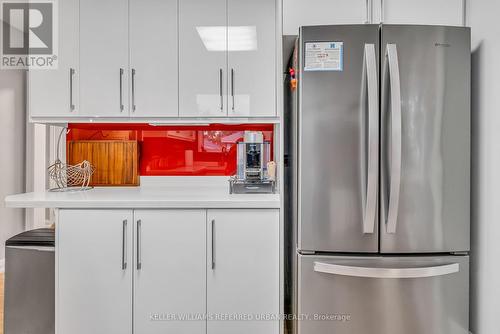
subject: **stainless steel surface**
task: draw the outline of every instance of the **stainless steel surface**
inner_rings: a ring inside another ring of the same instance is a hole
[[[6,257],[5,280],[4,321],[4,334],[22,334],[26,333],[47,334],[55,334],[55,260],[53,248],[49,251],[40,251],[23,247],[5,247]]]
[[[296,277],[297,271],[297,256],[295,256],[297,231],[295,222],[297,213],[296,211],[297,185],[297,161],[296,157],[297,151],[297,110],[298,106],[297,101],[297,89],[291,89],[291,82],[292,78],[288,70],[291,67],[297,67],[296,63],[298,60],[294,55],[299,51],[294,48],[298,41],[298,36],[284,36],[282,46],[283,46],[284,100],[284,113],[283,117],[284,133],[284,206],[284,248],[284,314],[297,314],[297,305],[296,301],[297,291],[297,281]],[[295,333],[295,322],[290,319],[285,319],[284,324],[285,332],[290,334]]]
[[[397,207],[397,229],[395,234],[389,233],[382,227],[380,240],[382,253],[420,253],[469,251],[470,208],[470,29],[462,27],[382,25],[381,54],[387,54],[387,44],[397,45],[401,91],[401,181],[399,199]],[[392,116],[388,104],[384,102],[381,114],[382,131],[381,160],[381,191],[380,220],[385,223],[388,219],[389,185],[391,170],[390,136]],[[382,99],[388,102],[389,88],[386,83],[382,88]],[[384,68],[388,66],[386,57]]]
[[[215,260],[215,219],[211,220],[211,269],[214,270],[215,268],[216,263]]]
[[[139,220],[137,222],[137,250],[136,248],[137,255],[136,253],[137,261],[137,270],[141,270],[142,268],[141,250],[142,244],[142,238],[141,234],[142,222],[143,221]]]
[[[75,109],[75,107],[73,99],[73,80],[75,72],[75,69],[71,68],[70,69],[70,79],[69,83],[70,87],[69,86],[70,96],[70,110],[72,113]]]
[[[224,108],[223,97],[223,70],[221,67],[219,70],[219,85],[220,103],[220,108],[222,112]]]
[[[135,79],[136,71],[137,70],[133,69],[131,71],[131,86],[132,104],[132,111],[134,112],[136,111],[135,94]]]
[[[290,239],[296,241],[291,248],[295,261],[291,262],[294,314],[301,316],[334,315],[333,319],[321,321],[300,320],[294,323],[294,334],[339,334],[468,334],[469,241],[470,139],[470,29],[461,27],[447,27],[384,25],[380,26],[361,25],[354,26],[301,27],[298,71],[299,87],[293,100],[289,146],[291,181],[290,215],[295,227]],[[336,72],[303,72],[304,44],[308,42],[344,42],[344,70]],[[375,45],[376,59],[381,75],[380,101],[375,103],[372,54],[370,43]],[[372,214],[376,215],[374,234],[369,234],[372,220]],[[381,253],[376,256],[361,256],[364,252]],[[319,251],[330,254],[337,252],[345,255],[317,255]],[[373,192],[373,179],[380,191]],[[375,113],[373,105],[382,106]]]
[[[127,266],[126,254],[127,246],[127,241],[126,243],[127,237],[127,220],[123,220],[122,225],[122,270],[126,270]]]
[[[386,79],[390,83],[389,85],[391,125],[390,128],[390,163],[389,167],[390,171],[389,188],[389,203],[386,232],[389,234],[396,234],[397,217],[399,204],[399,199],[401,180],[401,172],[402,146],[401,142],[402,138],[401,111],[401,94],[399,66],[397,47],[395,44],[387,44],[386,51],[386,57],[387,61],[383,64],[388,64],[388,78],[384,75],[383,80],[383,87],[386,83]],[[386,109],[386,99],[382,108]],[[387,73],[384,69],[384,74]]]
[[[365,62],[367,78],[368,100],[368,167],[366,191],[366,198],[365,211],[363,221],[363,233],[374,233],[377,220],[378,189],[379,171],[379,110],[378,87],[378,79],[376,53],[374,44],[365,44]]]
[[[120,100],[120,111],[122,112],[124,111],[123,96],[123,81],[124,69],[122,68],[120,68],[120,76],[119,85],[120,90],[119,94]]]
[[[378,252],[378,220],[373,234],[363,234],[369,156],[367,144],[368,140],[368,92],[364,57],[365,44],[373,44],[378,55],[379,25],[354,25],[352,26],[326,26],[302,27],[300,38],[299,90],[298,131],[298,177],[296,210],[298,217],[298,247],[302,250],[318,250],[332,252]],[[323,71],[319,72],[303,71],[304,43],[319,41],[344,42],[344,71]]]
[[[232,105],[232,110],[234,113],[235,109],[235,94],[234,85],[235,73],[234,69],[231,69],[231,87]]]
[[[412,278],[421,278],[442,276],[459,272],[460,268],[459,264],[455,263],[437,266],[424,267],[396,268],[367,267],[359,266],[352,266],[333,264],[321,262],[314,262],[314,270],[315,272],[354,277],[377,278],[391,278],[395,279]]]
[[[468,318],[469,260],[468,256],[420,257],[355,257],[299,256],[299,277],[298,314],[307,316],[322,315],[331,315],[331,320],[303,320],[297,322],[298,334],[366,334],[468,334]],[[454,269],[458,265],[459,271],[441,275],[422,278],[382,278],[356,277],[319,272],[314,270],[316,262],[337,266],[376,268],[384,268],[402,272],[422,268],[443,268]]]
[[[236,178],[230,178],[229,182],[230,188],[230,194],[244,194],[267,193],[275,193],[275,182],[271,180],[263,180],[251,182],[244,180],[240,180]]]

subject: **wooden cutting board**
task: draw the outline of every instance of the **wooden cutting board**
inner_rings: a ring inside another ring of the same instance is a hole
[[[132,141],[95,140],[87,141],[79,141],[68,141],[67,146],[67,164],[77,164],[84,160],[88,160],[93,165],[95,169],[91,179],[90,185],[95,186],[139,186],[139,160],[138,141]]]

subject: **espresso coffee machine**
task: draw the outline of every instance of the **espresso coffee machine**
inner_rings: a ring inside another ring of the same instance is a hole
[[[230,179],[230,193],[274,193],[275,175],[274,163],[270,161],[270,143],[265,141],[262,132],[254,131],[245,131],[244,140],[237,144],[237,174]]]

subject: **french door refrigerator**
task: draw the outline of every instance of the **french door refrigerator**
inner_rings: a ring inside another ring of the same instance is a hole
[[[291,214],[294,225],[296,251],[293,273],[295,315],[300,319],[293,324],[297,334],[468,334],[469,256],[470,102],[470,29],[463,27],[385,25],[312,26],[301,28],[294,57],[298,81],[294,111],[292,115],[290,161],[292,176]]]

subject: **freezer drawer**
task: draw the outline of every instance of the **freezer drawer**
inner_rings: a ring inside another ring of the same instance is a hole
[[[299,255],[298,282],[298,316],[305,317],[297,322],[297,334],[304,334],[437,334],[468,334],[469,256],[417,257],[363,257],[307,256]],[[322,320],[317,320],[320,315]]]

